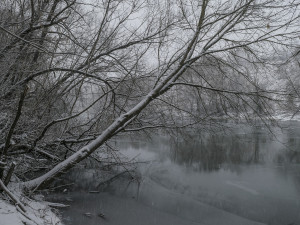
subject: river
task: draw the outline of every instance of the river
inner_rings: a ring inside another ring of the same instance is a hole
[[[110,144],[120,149],[118,154],[135,161],[143,162],[125,168],[135,168],[139,176],[124,173],[119,179],[114,179],[108,184],[101,183],[103,171],[96,169],[75,169],[68,176],[68,182],[74,182],[74,186],[63,188],[63,192],[52,193],[47,197],[51,200],[68,204],[71,206],[60,211],[65,225],[83,225],[105,224],[112,225],[144,225],[165,224],[175,225],[196,224],[211,225],[218,224],[239,225],[243,224],[256,225],[262,224],[279,225],[300,225],[300,123],[295,121],[281,123],[282,129],[272,127],[271,134],[269,129],[262,126],[230,125],[230,129],[221,127],[212,130],[204,129],[194,132],[154,135],[150,139],[140,136],[130,137],[121,137]]]

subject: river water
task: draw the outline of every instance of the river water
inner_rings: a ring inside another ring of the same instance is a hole
[[[208,225],[219,224],[238,225],[242,224],[300,225],[300,122],[286,122],[281,124],[283,129],[273,128],[271,134],[268,128],[260,126],[230,125],[230,129],[201,130],[194,132],[155,135],[150,138],[138,136],[133,138],[121,137],[111,144],[120,149],[118,153],[127,158],[142,162],[135,165],[139,176],[132,176],[128,173],[124,173],[120,179],[114,179],[105,185],[101,184],[103,171],[96,169],[76,169],[68,175],[68,182],[75,182],[72,187],[64,188],[64,192],[51,194],[50,200],[70,204],[68,208],[61,210],[64,224],[81,225],[108,224],[112,225],[151,224],[168,224],[172,225],[199,224]],[[133,168],[132,165],[125,168]]]

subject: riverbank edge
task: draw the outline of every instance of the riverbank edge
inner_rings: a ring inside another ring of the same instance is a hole
[[[11,183],[8,187],[9,191],[24,205],[25,212],[21,210],[17,205],[14,205],[7,195],[3,193],[0,196],[0,225],[63,225],[62,221],[60,217],[60,213],[55,208],[51,207],[52,203],[47,202],[43,200],[43,195],[35,195],[30,198],[23,194],[19,184],[17,183]]]

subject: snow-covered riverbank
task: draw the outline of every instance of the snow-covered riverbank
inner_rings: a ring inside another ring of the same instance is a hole
[[[17,197],[24,206],[26,212],[24,212],[18,207],[11,202],[9,198],[6,194],[0,194],[0,225],[63,225],[60,219],[55,212],[56,210],[50,207],[51,203],[43,201],[42,199],[38,199],[39,196],[36,197],[36,200],[31,199],[23,195],[16,185],[12,184],[14,185],[10,185],[8,189]]]

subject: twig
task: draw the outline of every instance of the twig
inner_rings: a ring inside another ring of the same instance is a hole
[[[13,33],[1,26],[0,25],[0,29],[16,38],[23,41],[24,42],[43,52],[45,53],[49,53],[48,54],[50,53],[46,50],[36,45],[35,43],[28,41],[21,37]]]
[[[61,161],[61,159],[60,158],[45,151],[41,149],[36,149],[36,153],[37,152],[53,160]]]

